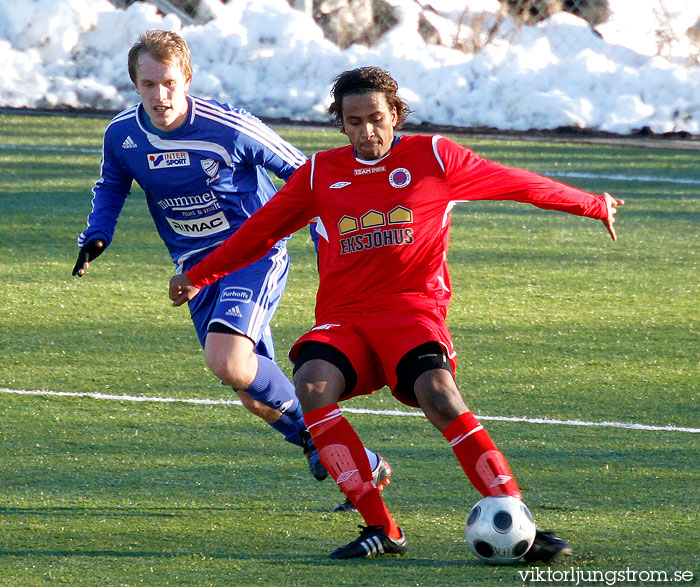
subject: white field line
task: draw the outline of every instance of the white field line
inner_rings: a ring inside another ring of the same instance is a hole
[[[536,172],[542,175],[554,177],[564,177],[588,179],[598,179],[620,181],[653,182],[694,185],[695,184],[700,185],[700,178],[669,177],[665,176],[635,175],[610,174],[587,172],[568,171],[560,170],[552,170],[550,171],[542,171]],[[0,150],[28,150],[58,152],[70,152],[91,153],[100,154],[102,149],[65,146],[44,146],[22,145],[6,145],[0,144]]]
[[[564,171],[553,170],[549,171],[541,172],[541,175],[556,177],[563,177],[593,179],[601,179],[619,181],[654,182],[696,185],[700,186],[700,178],[665,177],[661,176],[640,175],[640,176],[616,174],[606,174],[586,172]]]
[[[101,149],[93,148],[86,148],[67,146],[44,146],[22,145],[4,145],[0,144],[0,150],[25,150],[36,151],[59,152],[75,152],[86,153],[101,154]]]
[[[18,390],[6,388],[0,388],[0,393],[19,395],[88,398],[102,400],[138,402],[173,403],[181,403],[207,405],[231,405],[242,406],[241,402],[237,400],[186,398],[178,398],[139,396],[78,392],[61,392],[46,390]],[[544,418],[507,417],[478,415],[478,419],[487,421],[518,422],[535,424],[614,428],[653,431],[700,433],[700,428],[669,426],[659,426],[610,421],[597,422],[578,420],[564,420]],[[425,417],[422,412],[414,411],[362,409],[346,407],[342,407],[343,411],[349,413],[379,415],[402,417]]]
[[[85,397],[110,400],[140,402],[183,403],[214,405],[243,405],[237,400],[211,399],[164,398],[140,396],[115,395],[96,393],[57,392],[37,390],[31,391],[0,388],[0,393],[24,395],[41,395],[71,397]],[[598,427],[604,427],[656,431],[670,431],[700,433],[700,428],[666,426],[658,426],[610,421],[596,422],[577,420],[561,420],[545,418],[522,418],[479,415],[479,419],[486,420],[540,424]],[[623,181],[656,182],[684,184],[700,184],[700,180],[692,178],[677,178],[658,176],[639,176],[553,170],[540,173],[550,176]],[[66,146],[34,146],[0,145],[0,149],[13,150],[62,151],[92,153],[101,153],[100,149],[81,148]],[[413,416],[424,417],[423,413],[415,411],[409,412],[395,410],[375,410],[351,408],[343,408],[347,413],[369,414],[408,417]]]

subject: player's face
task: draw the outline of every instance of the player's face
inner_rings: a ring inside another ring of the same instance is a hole
[[[342,107],[343,129],[355,150],[358,157],[367,160],[376,160],[387,154],[391,149],[394,137],[394,128],[398,120],[398,115],[395,107],[390,107],[385,94],[381,92],[373,92],[361,94],[351,94],[343,97]]]
[[[185,120],[188,110],[188,103],[186,98],[190,85],[190,80],[185,78],[184,74],[178,66],[165,64],[156,60],[148,52],[139,56],[135,87],[136,91],[141,97],[143,106],[153,125],[159,130],[166,131],[177,129]]]

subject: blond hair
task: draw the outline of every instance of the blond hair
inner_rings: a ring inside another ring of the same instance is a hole
[[[131,48],[128,55],[128,69],[131,80],[136,85],[137,81],[138,59],[143,54],[150,54],[155,60],[168,65],[177,66],[182,72],[186,80],[190,80],[192,76],[191,53],[185,40],[175,32],[153,29],[143,33]]]

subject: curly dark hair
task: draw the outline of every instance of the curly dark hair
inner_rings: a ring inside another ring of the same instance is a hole
[[[405,102],[397,96],[398,85],[395,79],[384,69],[374,66],[367,66],[346,71],[335,77],[331,92],[333,101],[328,110],[330,117],[340,130],[344,132],[342,108],[344,96],[378,92],[384,93],[390,108],[396,108],[398,119],[394,128],[398,129],[402,126],[411,110]]]

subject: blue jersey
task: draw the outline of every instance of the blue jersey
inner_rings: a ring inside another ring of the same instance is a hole
[[[98,237],[110,245],[118,218],[134,180],[142,187],[158,232],[176,264],[196,261],[237,230],[245,220],[269,200],[276,190],[266,170],[285,180],[307,159],[301,152],[248,112],[214,101],[188,96],[189,110],[186,122],[175,130],[162,133],[153,127],[140,104],[123,111],[112,120],[105,131],[100,177],[93,190],[92,211],[88,217],[87,228],[78,238],[79,246]]]

